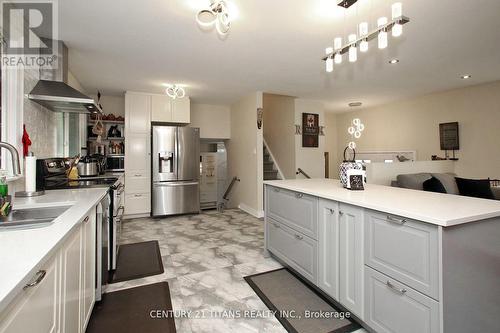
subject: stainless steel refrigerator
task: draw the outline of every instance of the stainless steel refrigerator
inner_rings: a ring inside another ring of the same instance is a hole
[[[199,128],[168,126],[152,126],[152,216],[159,216],[192,213],[196,213],[200,210],[199,187],[200,167]]]

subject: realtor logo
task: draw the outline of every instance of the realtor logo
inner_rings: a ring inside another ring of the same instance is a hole
[[[57,39],[57,18],[56,5],[55,1],[11,1],[3,0],[1,2],[2,16],[1,28],[3,42],[2,55],[2,65],[8,67],[17,66],[21,65],[25,67],[54,67],[56,58],[55,58],[57,43],[52,42]]]

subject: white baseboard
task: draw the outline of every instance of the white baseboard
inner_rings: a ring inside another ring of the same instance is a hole
[[[255,217],[259,218],[263,218],[264,216],[264,211],[258,211],[251,207],[245,204],[242,203],[238,205],[238,208]]]

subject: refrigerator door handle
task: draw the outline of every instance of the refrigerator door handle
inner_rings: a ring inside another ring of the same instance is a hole
[[[154,187],[171,187],[188,186],[199,185],[199,182],[166,182],[164,183],[153,183]]]

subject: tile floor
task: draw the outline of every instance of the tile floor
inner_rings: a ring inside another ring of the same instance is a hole
[[[271,258],[264,258],[263,253],[264,236],[262,220],[257,219],[239,210],[226,210],[223,214],[216,211],[205,211],[203,214],[160,219],[138,219],[125,221],[123,225],[122,243],[132,243],[158,239],[163,260],[165,272],[159,275],[108,285],[105,292],[109,292],[164,281],[169,283],[174,310],[186,310],[197,316],[204,314],[209,317],[211,313],[223,313],[229,310],[262,310],[264,314],[268,309],[242,277],[279,268],[280,264]],[[230,319],[224,318],[176,318],[177,332],[286,332],[277,319],[271,317],[251,319],[247,318]],[[356,333],[366,332],[361,330]]]

